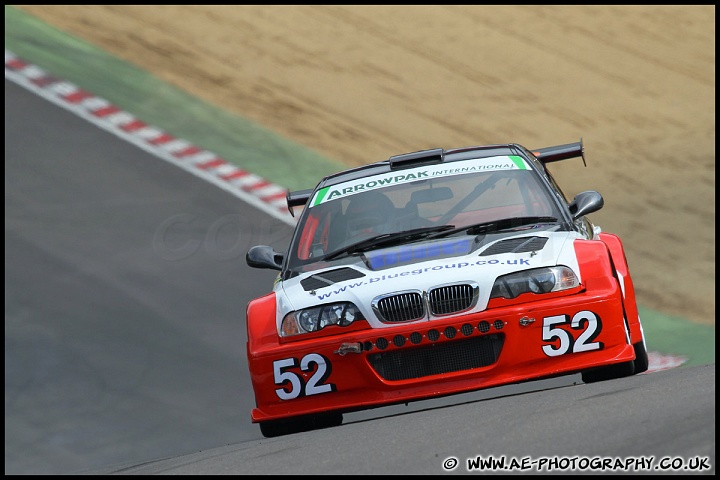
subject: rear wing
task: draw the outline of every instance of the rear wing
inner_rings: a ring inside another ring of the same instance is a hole
[[[579,142],[532,150],[532,153],[544,164],[572,158],[582,157],[583,163],[586,167],[586,163],[584,155],[584,147],[581,138]]]
[[[288,191],[286,194],[286,199],[289,212],[293,217],[295,216],[294,207],[301,207],[305,205],[315,189],[304,189],[306,190],[292,191]]]

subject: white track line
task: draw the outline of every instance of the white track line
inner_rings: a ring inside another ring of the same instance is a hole
[[[244,201],[291,226],[296,225],[296,219],[289,214],[285,197],[286,189],[265,180],[228,162],[212,152],[202,149],[144,122],[133,115],[118,108],[107,101],[81,89],[72,83],[53,77],[37,66],[28,63],[5,49],[5,78],[10,80],[126,141],[227,191]]]

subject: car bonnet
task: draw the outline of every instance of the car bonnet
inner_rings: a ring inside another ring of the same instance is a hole
[[[486,308],[495,279],[499,276],[517,271],[549,266],[564,265],[570,267],[582,282],[573,240],[581,237],[576,231],[547,231],[525,232],[500,238],[475,249],[471,248],[474,237],[453,237],[429,243],[425,242],[374,250],[357,256],[357,261],[304,273],[276,284],[277,318],[278,326],[287,312],[323,304],[339,302],[352,302],[359,308],[372,327],[381,328],[394,325],[380,322],[371,307],[372,301],[382,295],[410,291],[424,292],[439,286],[464,282],[473,282],[478,286],[479,299],[471,311],[481,311]]]

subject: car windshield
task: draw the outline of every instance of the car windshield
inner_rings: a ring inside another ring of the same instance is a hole
[[[420,241],[444,230],[451,234],[471,234],[474,229],[462,228],[500,220],[534,216],[547,222],[549,217],[557,219],[562,218],[550,191],[541,181],[538,175],[522,158],[502,156],[462,161],[400,170],[332,185],[318,190],[308,202],[299,222],[298,231],[289,252],[289,268],[293,269],[316,262],[340,257],[339,252],[363,251],[368,248],[347,248],[357,245],[381,248],[388,245],[387,241],[375,242],[369,239],[377,238],[404,241]]]

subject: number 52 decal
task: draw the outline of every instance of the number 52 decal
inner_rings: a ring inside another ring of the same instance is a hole
[[[331,383],[325,383],[329,377],[332,369],[330,361],[320,354],[312,353],[304,356],[299,362],[297,358],[291,358],[273,361],[273,369],[274,383],[283,387],[275,390],[278,397],[282,400],[291,400],[299,397],[331,392],[336,390],[336,386]],[[299,367],[302,372],[314,372],[306,382],[301,375],[288,370]]]
[[[325,357],[316,353],[310,353],[300,359],[292,358],[277,360],[273,362],[273,373],[274,383],[279,386],[275,391],[281,400],[289,400],[305,396],[314,395],[336,391],[336,385],[328,382],[332,369],[331,362]],[[543,352],[550,357],[602,349],[603,343],[592,341],[601,333],[602,325],[600,319],[595,313],[586,310],[577,313],[571,318],[567,315],[557,315],[543,318],[542,339],[549,344],[542,346]],[[558,327],[567,324],[574,330],[583,330],[576,341],[568,331]],[[301,372],[313,372],[306,381],[304,376],[290,371],[299,368]],[[559,339],[559,346],[553,345]]]
[[[570,353],[575,353],[595,350],[599,350],[603,348],[602,342],[592,342],[602,330],[602,326],[600,318],[593,312],[585,310],[577,313],[571,318],[567,315],[557,315],[543,318],[542,338],[545,342],[554,342],[559,339],[559,346],[549,345],[545,345],[541,348],[545,354],[550,357],[558,356]],[[577,339],[573,341],[573,336],[567,331],[557,326],[568,323],[573,330],[583,330]]]

